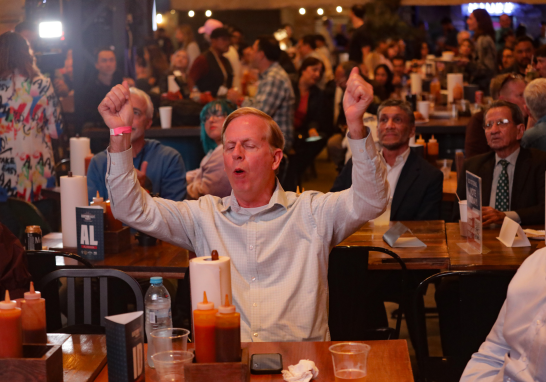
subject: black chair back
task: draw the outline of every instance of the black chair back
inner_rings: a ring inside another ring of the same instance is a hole
[[[402,315],[402,309],[398,309],[396,328],[389,328],[386,322],[377,319],[377,315],[370,314],[371,311],[384,312],[384,305],[382,299],[377,297],[369,288],[368,269],[369,252],[381,252],[393,257],[399,264],[402,270],[401,283],[401,296],[405,288],[405,282],[407,278],[407,270],[405,264],[397,254],[387,249],[379,247],[365,247],[348,246],[344,247],[335,247],[330,253],[328,273],[329,295],[329,328],[332,341],[398,339],[400,330]]]
[[[135,297],[136,303],[136,311],[144,311],[144,304],[143,295],[139,283],[133,278],[122,271],[111,269],[94,269],[63,269],[55,271],[43,277],[40,283],[40,287],[45,287],[50,283],[63,277],[67,277],[67,312],[68,328],[61,329],[65,333],[97,333],[96,325],[93,321],[93,316],[92,303],[94,299],[92,291],[92,279],[98,279],[99,283],[99,308],[100,326],[103,332],[105,323],[105,318],[108,314],[108,278],[123,280],[131,289]],[[83,279],[83,322],[76,321],[76,279]]]
[[[437,289],[436,298],[440,322],[447,328],[445,332],[441,330],[441,334],[450,332],[449,338],[442,334],[442,346],[444,350],[450,352],[442,357],[430,357],[427,339],[427,329],[421,325],[416,328],[418,339],[415,348],[419,369],[420,381],[458,382],[464,370],[473,353],[477,352],[491,330],[506,298],[508,286],[516,271],[455,271],[439,273],[428,278],[421,283],[416,292],[413,307],[416,316],[422,318],[419,322],[425,322],[424,317],[425,313],[421,304],[418,303],[418,297],[423,294],[430,283],[435,283],[442,292]],[[445,306],[450,310],[445,310],[441,306]]]

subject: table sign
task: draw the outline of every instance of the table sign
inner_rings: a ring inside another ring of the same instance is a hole
[[[467,243],[458,243],[459,246],[469,254],[480,254],[487,253],[488,249],[483,246],[482,225],[482,196],[481,192],[482,188],[481,178],[466,170],[466,183],[467,205],[467,229]]]
[[[100,206],[92,206],[88,207],[76,207],[77,243],[78,255],[88,260],[104,260],[104,209]]]
[[[506,246],[509,247],[524,247],[531,246],[529,240],[520,225],[512,219],[505,217],[500,233],[499,237],[496,238]]]
[[[144,332],[143,311],[135,312],[105,317],[105,323],[108,365],[108,376],[110,381],[129,382],[140,381],[144,381],[145,377],[144,370]]]
[[[400,222],[396,222],[383,236],[384,241],[388,243],[391,247],[395,248],[408,247],[428,247],[423,242],[416,237],[400,237],[405,233],[409,231],[412,234],[411,230]]]

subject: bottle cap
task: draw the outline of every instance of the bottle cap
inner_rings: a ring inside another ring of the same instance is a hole
[[[226,314],[231,313],[235,313],[236,309],[234,305],[230,305],[229,301],[229,297],[226,293],[225,300],[225,304],[218,307],[218,312],[221,313]]]
[[[437,141],[434,137],[434,136],[433,134],[431,138],[430,138],[428,142],[430,143],[433,142],[431,143],[436,143]]]
[[[162,277],[157,277],[157,276],[155,277],[151,277],[150,279],[150,283],[153,285],[157,285],[162,283]]]
[[[8,290],[6,290],[5,295],[5,300],[0,302],[0,309],[5,310],[11,309],[15,309],[17,306],[16,302],[11,300],[10,299],[9,293]]]
[[[105,200],[101,197],[100,196],[99,192],[97,189],[96,197],[93,197],[93,203],[99,202],[103,202]]]
[[[30,285],[30,290],[29,292],[25,292],[24,295],[25,300],[33,300],[40,299],[41,297],[41,292],[37,291],[35,291],[33,282],[31,282]]]
[[[198,303],[197,304],[197,310],[213,310],[214,308],[214,303],[212,302],[208,302],[206,291],[204,291],[203,296],[204,294],[203,301]]]
[[[419,136],[419,139],[416,140],[416,143],[419,144],[423,144],[423,145],[425,144],[425,140],[423,138],[421,133]]]

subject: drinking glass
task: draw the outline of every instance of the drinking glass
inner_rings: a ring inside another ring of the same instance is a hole
[[[190,332],[188,330],[179,328],[164,328],[162,329],[158,329],[151,332],[152,341],[154,353],[158,353],[168,351],[187,351],[187,342],[188,336]]]
[[[154,363],[157,374],[161,382],[184,382],[184,364],[192,362],[194,355],[192,352],[175,350],[177,351],[169,351],[157,353],[151,356]]]
[[[369,345],[358,343],[352,343],[342,343],[330,346],[329,349],[332,355],[335,378],[335,382],[345,382],[349,381],[354,382],[364,382],[367,374],[367,360],[368,354],[371,348]]]

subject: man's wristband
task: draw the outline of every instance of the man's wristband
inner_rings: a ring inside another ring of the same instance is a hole
[[[119,136],[124,134],[128,134],[132,132],[132,127],[130,126],[122,126],[124,127],[119,127],[112,129],[110,129],[110,135],[113,136]]]

